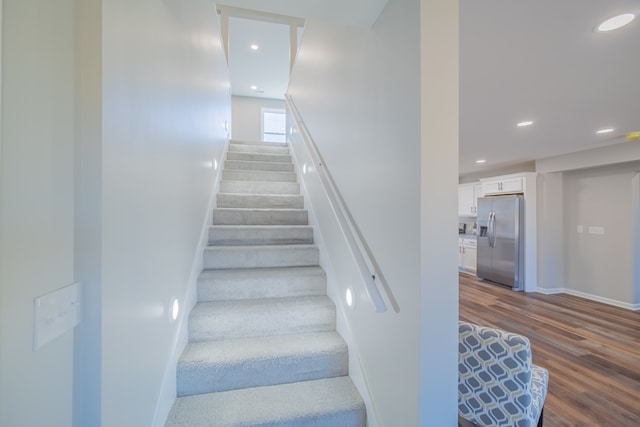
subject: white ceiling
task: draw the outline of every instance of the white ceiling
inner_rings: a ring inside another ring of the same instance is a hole
[[[277,99],[284,99],[284,95],[287,89],[289,77],[289,27],[285,25],[238,18],[229,18],[229,65],[232,94],[236,96],[244,96]],[[258,50],[253,50],[249,47],[253,44],[258,45]],[[253,85],[258,89],[252,89]]]
[[[609,17],[628,11],[640,12],[640,3],[636,0],[540,0],[536,1],[460,0],[460,174],[471,173],[483,168],[489,169],[620,142],[607,140],[611,135],[596,135],[595,131],[604,127],[614,127],[615,135],[640,129],[640,19],[634,20],[629,26],[612,33],[596,33],[592,29]],[[525,128],[517,128],[515,123],[531,119],[535,124]],[[479,159],[487,159],[481,167],[474,162]]]
[[[611,135],[595,135],[596,129],[613,126],[616,135],[640,129],[640,17],[621,30],[609,33],[596,33],[592,29],[606,18],[628,11],[640,12],[639,0],[512,0],[460,0],[460,171],[461,175],[480,173],[542,158],[619,143],[621,139],[609,140]],[[230,66],[233,94],[281,98],[286,89],[288,77],[288,36],[275,24],[230,23]],[[326,20],[346,24],[367,26],[374,22],[387,0],[307,0],[221,0],[221,4],[293,16]],[[263,39],[258,56],[247,47],[259,36]],[[531,127],[519,128],[515,124],[524,120],[535,121]],[[264,94],[246,89],[255,83]],[[274,63],[254,61],[278,57]],[[487,160],[482,166],[475,163],[480,159]],[[284,40],[285,47],[275,47]]]
[[[289,75],[289,27],[285,25],[238,18],[229,18],[229,65],[233,95],[278,99],[283,99],[288,85]],[[319,20],[348,25],[370,27],[375,21],[388,0],[218,0],[217,6],[227,6],[294,17]],[[257,44],[259,48],[256,52],[250,49],[250,44]],[[301,39],[302,29],[298,30],[298,38]],[[251,89],[254,85],[258,89]]]

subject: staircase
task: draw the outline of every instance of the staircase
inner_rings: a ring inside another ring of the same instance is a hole
[[[326,275],[318,265],[318,249],[313,243],[313,235],[287,144],[231,141],[229,147],[209,234],[209,245],[204,252],[204,270],[198,279],[198,302],[189,316],[189,342],[177,365],[177,398],[166,422],[165,427],[241,426],[365,426],[365,404],[348,376],[348,348],[336,330],[336,307],[326,295]]]

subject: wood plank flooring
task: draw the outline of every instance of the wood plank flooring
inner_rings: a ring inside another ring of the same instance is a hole
[[[474,277],[460,274],[460,319],[470,322],[495,327],[527,336],[532,344],[533,362],[548,369],[550,374],[549,391],[545,402],[544,427],[585,426],[640,426],[640,313],[563,294],[553,295],[514,292],[507,288],[479,281]]]

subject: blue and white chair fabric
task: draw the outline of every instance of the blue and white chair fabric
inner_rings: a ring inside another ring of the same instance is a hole
[[[549,377],[547,370],[532,364],[530,341],[525,336],[459,321],[459,361],[458,408],[460,416],[480,426],[514,426],[523,427],[542,426],[542,416],[544,401],[546,397]]]

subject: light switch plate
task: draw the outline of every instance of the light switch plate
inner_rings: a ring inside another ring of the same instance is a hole
[[[34,299],[34,323],[33,350],[35,351],[76,326],[79,322],[80,302],[80,283],[77,282],[47,294]]]
[[[583,231],[583,226],[581,225],[577,225],[577,233],[582,233]]]
[[[591,234],[605,235],[605,231],[604,227],[589,226],[588,229],[588,233]]]

